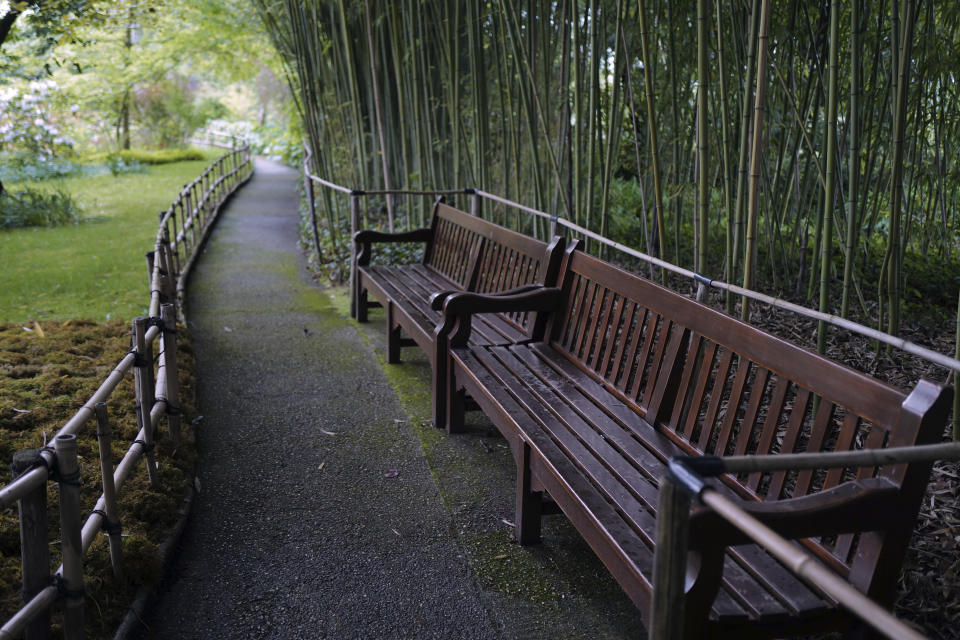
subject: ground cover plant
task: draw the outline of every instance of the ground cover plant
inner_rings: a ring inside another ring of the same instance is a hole
[[[35,226],[54,227],[79,222],[82,214],[81,209],[69,193],[62,190],[44,191],[32,188],[24,188],[16,192],[0,191],[0,229]]]
[[[159,212],[167,209],[184,185],[195,179],[218,153],[210,152],[204,159],[151,166],[145,172],[120,175],[74,176],[53,182],[32,183],[31,188],[51,192],[60,189],[68,193],[83,207],[86,218],[83,224],[51,228],[33,227],[0,231],[0,322],[9,322],[86,317],[101,321],[113,318],[129,319],[145,313],[148,300],[145,294],[147,277],[144,253],[153,248]],[[12,190],[18,190],[22,185],[5,185]]]
[[[103,324],[85,320],[68,320],[61,322],[0,324],[0,459],[10,462],[15,451],[43,447],[97,388],[129,348],[129,323],[115,319]],[[151,490],[142,463],[120,492],[118,504],[123,526],[124,567],[130,582],[113,578],[105,535],[98,538],[84,560],[86,591],[85,616],[86,638],[111,638],[140,585],[155,583],[162,575],[157,547],[167,537],[177,518],[178,507],[194,468],[193,448],[186,437],[178,450],[173,450],[162,424],[158,441],[161,489]],[[0,620],[7,620],[20,606],[20,546],[16,506],[0,511]],[[127,376],[107,403],[114,435],[112,446],[115,466],[137,435],[132,376]],[[88,514],[102,491],[95,422],[91,421],[79,435],[82,513]],[[188,337],[181,326],[178,337],[181,392],[180,402],[186,425],[196,416],[193,406],[193,359]],[[57,491],[48,484],[48,515],[52,571],[59,563],[59,528]],[[0,464],[0,485],[11,480],[8,464]],[[54,625],[60,624],[54,608]]]

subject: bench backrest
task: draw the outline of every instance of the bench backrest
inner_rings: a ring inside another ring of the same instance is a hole
[[[481,293],[495,293],[525,285],[538,283],[552,286],[555,282],[563,254],[562,240],[558,238],[549,244],[456,209],[439,201],[435,207],[433,222],[433,239],[425,251],[423,261],[465,290]],[[527,325],[528,313],[505,314],[519,327],[523,328]]]
[[[578,251],[568,252],[562,273],[566,302],[564,313],[552,320],[550,342],[690,454],[732,455],[881,448],[934,442],[942,437],[949,391],[923,381],[910,395]],[[807,495],[849,479],[884,476],[904,487],[917,507],[929,475],[930,464],[837,470],[821,473],[808,471],[724,477],[725,482],[746,499],[770,500]],[[877,534],[850,535],[808,543],[818,554],[865,591],[871,590],[884,562],[894,560],[896,572],[917,513],[905,513],[905,534],[881,536]]]

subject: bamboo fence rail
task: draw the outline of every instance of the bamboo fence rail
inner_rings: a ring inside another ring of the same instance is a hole
[[[237,136],[227,132],[219,131],[205,128],[194,132],[190,140],[191,144],[196,144],[231,149],[238,149],[245,146],[245,142]]]
[[[14,480],[0,488],[0,509],[19,501],[24,606],[0,627],[0,640],[19,638],[34,640],[50,637],[50,608],[58,601],[64,601],[64,636],[69,640],[83,638],[83,557],[102,530],[109,536],[112,571],[119,577],[123,575],[122,546],[116,497],[143,458],[151,485],[157,487],[158,479],[154,448],[161,422],[166,419],[167,435],[175,445],[180,439],[179,387],[176,354],[176,321],[183,318],[183,289],[188,274],[225,200],[253,174],[249,146],[233,139],[228,152],[209,165],[201,175],[185,186],[168,210],[160,213],[154,251],[147,254],[150,290],[149,316],[133,319],[131,347],[93,395],[56,434],[53,447],[18,452],[13,459]],[[133,370],[139,433],[120,462],[114,467],[110,445],[111,431],[106,402],[127,373]],[[79,499],[80,472],[77,462],[77,435],[95,418],[104,491],[84,522]],[[61,564],[51,575],[46,507],[48,481],[52,479],[59,484]],[[159,343],[158,356],[154,364],[154,343]]]
[[[711,287],[799,315],[855,333],[884,344],[889,345],[960,374],[960,359],[950,357],[926,347],[835,315],[815,310],[746,288],[721,281],[673,264],[614,241],[558,215],[551,214],[478,189],[436,190],[413,191],[409,190],[385,190],[369,191],[348,188],[322,179],[310,173],[305,162],[304,167],[305,182],[319,184],[340,193],[351,195],[351,233],[355,233],[358,219],[359,197],[374,195],[432,195],[465,194],[473,196],[472,213],[479,216],[480,208],[479,200],[484,199],[525,212],[536,218],[548,221],[550,236],[560,232],[561,227],[667,271],[689,278],[698,286],[698,300],[704,287]],[[309,206],[313,212],[312,186],[308,191]]]

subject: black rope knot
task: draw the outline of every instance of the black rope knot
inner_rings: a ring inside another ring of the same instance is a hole
[[[54,584],[61,596],[67,599],[75,599],[82,598],[86,595],[85,586],[83,585],[78,589],[69,589],[65,580],[62,576],[56,575],[54,578]]]
[[[122,523],[118,520],[112,523],[103,509],[94,509],[91,514],[97,514],[101,516],[101,530],[108,534],[109,536],[120,535],[122,532]]]
[[[694,279],[697,283],[702,284],[706,286],[712,286],[712,279],[704,275],[697,273],[694,274]]]
[[[78,487],[81,487],[81,478],[79,469],[70,474],[62,474],[60,471],[56,461],[56,452],[54,448],[49,446],[45,446],[37,451],[36,459],[33,464],[33,468],[41,466],[45,467],[49,478],[59,484]],[[41,453],[45,451],[54,455],[54,462],[50,463]]]
[[[81,487],[81,476],[79,468],[71,474],[64,474],[58,470],[56,480],[58,484],[77,487]]]
[[[150,453],[154,450],[156,446],[156,442],[147,443],[145,440],[137,438],[139,439],[134,440],[133,444],[140,444],[142,447],[145,453]]]
[[[131,348],[128,352],[129,354],[133,354],[135,358],[133,366],[137,368],[147,367],[150,364],[145,355],[141,353],[135,348]]]

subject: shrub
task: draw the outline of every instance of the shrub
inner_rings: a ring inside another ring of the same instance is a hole
[[[146,171],[146,167],[143,163],[133,160],[126,160],[117,154],[109,154],[106,158],[106,165],[112,175],[116,177],[122,174],[137,173],[142,173]]]
[[[27,188],[14,192],[3,191],[0,195],[0,229],[6,229],[30,226],[43,226],[50,227],[80,222],[82,211],[70,194],[60,189],[50,192]]]
[[[185,161],[189,161],[202,160],[206,158],[205,154],[200,150],[196,149],[165,149],[157,151],[137,150],[123,150],[119,151],[115,154],[111,154],[127,163],[137,163],[153,165]]]

